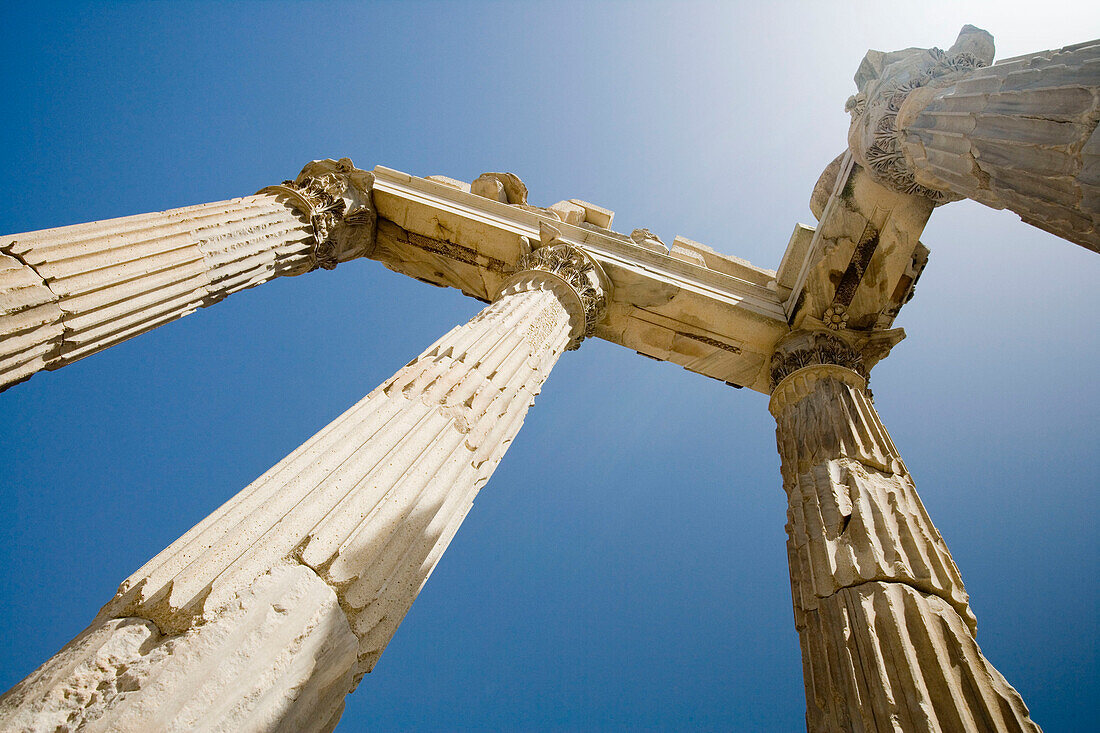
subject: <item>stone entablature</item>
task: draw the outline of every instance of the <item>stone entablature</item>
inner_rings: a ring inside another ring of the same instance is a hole
[[[56,368],[278,275],[294,275],[361,257],[377,259],[391,269],[436,285],[453,287],[488,303],[525,256],[552,243],[573,246],[590,258],[614,294],[599,304],[600,319],[586,318],[588,334],[735,386],[770,393],[767,365],[776,342],[793,327],[833,318],[833,327],[858,335],[870,367],[903,336],[889,326],[908,297],[928,255],[918,237],[932,208],[925,198],[900,194],[875,183],[858,165],[830,166],[817,188],[828,187],[817,228],[797,225],[778,271],[765,270],[680,236],[669,247],[647,229],[637,228],[628,236],[609,230],[614,212],[576,198],[543,208],[527,204],[527,188],[514,174],[486,173],[471,185],[441,177],[419,178],[379,166],[372,172],[358,170],[348,159],[311,161],[295,180],[266,188],[251,198],[6,237],[0,287],[10,306],[0,317],[0,334],[7,334],[13,352],[0,355],[0,388],[42,369]],[[54,270],[72,267],[58,252],[82,244],[87,236],[100,237],[103,257],[116,261],[84,299],[64,300]],[[118,268],[150,270],[145,279],[112,279]],[[179,291],[177,299],[149,302],[150,293],[164,294],[167,286]],[[81,319],[85,306],[97,315]],[[160,262],[174,257],[170,271]]]
[[[1025,211],[1057,210],[1054,219],[1031,222],[1055,231],[1068,220],[1074,234],[1094,232],[1093,156],[1097,98],[1075,94],[1093,81],[1098,44],[1083,44],[985,73],[993,51],[989,35],[968,25],[953,48],[869,54],[858,74],[850,150],[827,166],[810,200],[818,227],[797,226],[777,272],[767,271],[678,236],[670,248],[646,228],[625,236],[610,230],[614,212],[575,198],[542,208],[528,203],[528,188],[512,173],[485,173],[469,184],[438,176],[422,179],[387,169],[359,170],[348,159],[312,161],[297,178],[242,199],[19,235],[0,243],[0,324],[2,385],[94,352],[269,279],[369,256],[407,275],[493,302],[466,324],[454,328],[391,378],[132,575],[84,633],[0,699],[0,726],[47,731],[76,722],[83,729],[330,730],[340,715],[343,697],[376,662],[521,425],[560,354],[594,335],[723,381],[769,393],[788,504],[788,549],[795,619],[802,642],[809,730],[1038,730],[1019,695],[983,656],[974,639],[976,621],[959,573],[873,403],[867,384],[871,368],[905,335],[892,322],[912,292],[929,254],[918,238],[934,205],[961,194],[987,202],[1023,190],[950,168],[960,160],[985,159],[987,136],[958,134],[971,152],[935,148],[958,99],[982,98],[981,117],[994,92],[969,94],[967,84],[1001,88],[1012,82],[1076,102],[1065,159],[1079,156],[1068,195],[1023,196]],[[1001,123],[1016,132],[1017,170],[1052,185],[1061,178],[1034,165],[1050,128]],[[1030,93],[1021,96],[1024,112],[1047,109]],[[948,179],[942,186],[930,172],[935,152]]]
[[[814,213],[821,219],[816,229],[798,224],[778,271],[765,270],[678,236],[669,250],[649,230],[637,229],[629,237],[581,220],[571,224],[558,215],[565,201],[543,210],[528,203],[525,186],[521,203],[507,202],[503,174],[485,174],[476,188],[491,192],[486,180],[500,183],[495,197],[471,192],[471,185],[437,176],[420,178],[379,166],[375,168],[374,202],[379,216],[377,243],[371,256],[396,271],[436,285],[455,287],[474,298],[489,301],[514,265],[536,245],[556,241],[576,246],[597,262],[613,287],[604,318],[594,329],[595,336],[735,386],[770,394],[769,360],[777,342],[795,326],[820,322],[829,307],[843,309],[845,329],[873,367],[904,334],[891,326],[902,304],[909,299],[928,255],[919,238],[932,208],[925,198],[899,193],[876,183],[860,166],[849,163],[842,172],[833,166],[825,199],[833,203]]]
[[[739,264],[741,278],[668,255],[657,239],[638,233],[639,241],[595,225],[579,216],[559,216],[567,201],[542,209],[526,204],[514,204],[469,192],[461,182],[422,178],[376,166],[374,200],[379,216],[377,245],[372,256],[391,269],[436,285],[455,287],[470,296],[488,302],[499,289],[513,267],[529,252],[555,241],[582,249],[605,273],[613,288],[603,320],[594,328],[593,335],[720,380],[767,391],[767,380],[759,380],[773,342],[787,330],[782,302],[774,289],[768,287],[776,273]],[[586,214],[595,218],[598,207],[587,203]],[[610,222],[610,211],[602,220]]]

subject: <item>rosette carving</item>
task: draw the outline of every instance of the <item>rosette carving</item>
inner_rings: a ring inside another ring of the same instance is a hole
[[[374,242],[376,215],[371,196],[374,182],[374,173],[356,168],[349,158],[314,160],[306,165],[296,179],[263,189],[258,193],[274,193],[289,196],[304,214],[308,215],[313,228],[315,241],[313,268],[334,269],[338,263],[369,254]]]

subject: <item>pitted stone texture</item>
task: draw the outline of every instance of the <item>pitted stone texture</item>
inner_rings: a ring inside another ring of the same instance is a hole
[[[1028,223],[1100,253],[1100,134],[1096,134],[1100,111],[1100,42],[1093,42],[1034,54],[973,71],[947,84],[936,84],[911,95],[897,112],[901,147],[919,183],[978,201],[994,208],[1012,210]]]
[[[536,287],[504,296],[466,324],[455,329],[131,576],[107,608],[112,617],[137,616],[152,619],[164,630],[177,633],[193,626],[268,568],[292,558],[315,570],[334,589],[359,641],[357,676],[372,668],[518,430],[536,393],[570,339],[570,316],[554,290]]]
[[[177,635],[163,635],[153,622],[139,617],[97,619],[86,631],[0,699],[0,727],[9,730],[36,731],[216,731],[328,731],[334,727],[354,679],[356,640],[331,588],[306,567],[286,564],[272,568],[208,613],[201,623]]]
[[[1019,695],[982,656],[974,640],[976,624],[962,580],[943,539],[928,517],[911,479],[867,392],[865,376],[854,371],[853,353],[832,334],[796,332],[782,342],[773,363],[774,388],[770,408],[777,421],[777,440],[788,501],[787,544],[795,617],[802,647],[809,731],[937,731],[1036,730]]]
[[[583,340],[593,334],[597,324],[604,317],[610,293],[610,284],[602,269],[593,259],[580,249],[567,244],[554,242],[552,238],[548,245],[523,255],[514,269],[515,273],[501,287],[501,294],[540,288],[557,289],[563,306],[569,311],[572,325],[572,338],[569,348],[576,349]]]
[[[801,640],[807,696],[807,730],[811,733],[834,733],[838,731],[916,733],[986,733],[991,732],[1034,733],[1039,731],[1020,695],[985,658],[966,625],[946,601],[900,583],[872,582],[844,589],[820,602],[814,610],[803,611],[796,606],[795,617]]]
[[[0,390],[42,369],[57,369],[278,276],[295,275],[369,254],[374,243],[375,217],[371,198],[372,174],[354,168],[348,159],[310,162],[298,179],[247,197],[153,213],[0,237],[0,334],[11,334],[0,344]]]
[[[993,39],[987,32],[966,25],[952,49],[907,49],[886,54],[870,50],[855,77],[859,91],[846,105],[853,118],[849,134],[850,151],[882,182],[904,192],[925,196],[939,203],[968,197],[994,208],[1013,210],[1026,222],[1100,253],[1100,137],[1096,133],[1100,112],[1100,42],[1095,41],[1019,57],[993,65]]]

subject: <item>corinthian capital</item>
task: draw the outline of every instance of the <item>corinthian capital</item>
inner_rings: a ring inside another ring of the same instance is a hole
[[[304,214],[310,217],[316,242],[314,268],[334,269],[338,263],[369,254],[374,242],[376,215],[372,200],[374,173],[356,168],[349,158],[313,160],[306,165],[296,179],[262,189],[259,193],[273,193],[287,195]]]
[[[807,331],[803,330],[792,333],[780,340],[772,357],[770,371],[773,389],[789,375],[803,368],[817,366],[838,366],[856,373],[866,382],[867,372],[861,354],[841,337],[825,331]]]
[[[868,51],[855,76],[858,93],[847,100],[846,109],[852,118],[849,134],[849,145],[858,162],[871,172],[877,180],[902,192],[926,196],[936,202],[943,203],[960,198],[948,193],[924,186],[916,182],[911,163],[905,159],[899,135],[898,120],[902,106],[917,89],[934,88],[953,81],[966,72],[989,65],[995,56],[992,34],[967,24],[961,31],[954,45],[946,51],[934,47],[927,49],[912,48],[893,52]]]
[[[582,341],[593,333],[596,325],[605,313],[611,284],[599,264],[581,249],[559,240],[523,255],[513,269],[513,273],[501,287],[497,297],[540,287],[555,290],[570,315],[573,328],[570,349],[576,349]]]

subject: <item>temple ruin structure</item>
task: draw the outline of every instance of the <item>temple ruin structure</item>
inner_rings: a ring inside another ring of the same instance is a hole
[[[1037,731],[1020,696],[979,650],[966,587],[867,391],[868,373],[905,335],[893,322],[911,295],[930,254],[919,236],[936,206],[964,197],[1016,212],[1025,221],[1100,253],[1100,41],[994,62],[991,35],[967,25],[952,48],[868,53],[857,71],[848,149],[827,167],[810,198],[816,226],[795,226],[777,271],[765,270],[678,236],[669,246],[646,229],[615,233],[610,210],[577,199],[535,207],[521,181],[510,173],[486,173],[473,182],[357,168],[348,159],[311,161],[297,178],[233,200],[0,238],[0,386],[58,368],[276,277],[294,276],[364,256],[426,283],[457,288],[487,304],[125,580],[83,633],[0,698],[0,728],[7,730],[106,730],[328,731],[337,724],[347,695],[373,667],[519,429],[550,370],[564,353],[598,337],[726,383],[770,395],[788,509],[786,529],[795,622],[802,650],[809,731]]]

